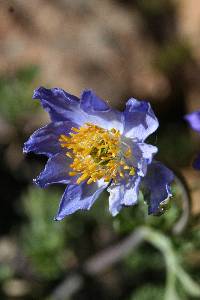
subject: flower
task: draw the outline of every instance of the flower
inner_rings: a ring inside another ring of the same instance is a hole
[[[33,98],[40,100],[42,106],[50,115],[51,123],[35,131],[24,145],[24,153],[33,152],[46,155],[48,159],[45,168],[34,181],[38,185],[43,188],[54,183],[61,183],[67,185],[60,204],[55,220],[62,220],[65,216],[82,209],[89,210],[103,190],[107,189],[110,194],[109,199],[109,210],[114,217],[125,206],[137,204],[139,189],[143,189],[148,197],[148,214],[155,214],[160,210],[162,205],[171,195],[169,186],[173,179],[173,173],[161,163],[152,159],[157,152],[157,148],[143,141],[158,128],[158,121],[153,112],[149,103],[132,98],[127,101],[124,113],[113,109],[92,91],[88,90],[83,91],[80,99],[58,88],[48,89],[41,87],[34,91]]]
[[[200,133],[200,111],[196,111],[191,113],[185,116],[185,120],[188,122],[192,129]],[[200,152],[195,159],[193,163],[193,167],[198,170],[200,170]]]

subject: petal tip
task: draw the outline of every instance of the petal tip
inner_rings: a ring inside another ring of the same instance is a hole
[[[110,109],[109,105],[105,101],[98,97],[94,91],[90,89],[84,89],[82,93],[80,98],[81,104],[82,109],[87,112],[88,111],[93,111],[93,112],[97,111],[102,112],[106,112],[110,110]]]
[[[84,89],[81,93],[81,96],[83,96],[85,94],[89,93],[93,93],[92,89],[88,88]],[[82,97],[80,97],[80,98],[81,98]]]
[[[114,211],[110,211],[111,215],[114,217],[116,217],[119,213],[119,211],[115,210]]]
[[[45,88],[41,86],[39,87],[34,90],[32,98],[35,99],[39,99],[41,95],[40,96],[41,91]]]
[[[28,142],[24,143],[23,150],[22,150],[24,154],[27,154],[29,152],[27,143]]]
[[[126,106],[124,112],[124,116],[125,128],[124,135],[133,139],[133,138],[137,138],[139,140],[143,141],[150,135],[157,130],[159,124],[158,120],[153,111],[149,102],[142,100],[138,100],[134,98],[131,98],[127,101]]]
[[[40,177],[39,175],[38,178],[37,176],[34,180],[33,178],[33,183],[42,188],[44,188],[49,184],[43,183],[43,182],[41,178]]]
[[[55,219],[53,220],[57,222],[62,220],[64,218],[59,217],[59,215],[57,215],[53,218]]]

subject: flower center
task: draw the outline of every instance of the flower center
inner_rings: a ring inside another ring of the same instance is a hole
[[[66,148],[70,151],[66,152],[67,157],[74,159],[70,166],[73,170],[68,174],[71,176],[75,176],[79,175],[77,182],[78,184],[86,180],[88,184],[89,184],[103,178],[106,183],[112,180],[116,181],[120,178],[128,177],[129,175],[133,176],[135,173],[135,169],[127,164],[127,160],[131,155],[131,150],[129,146],[121,141],[120,131],[113,128],[110,130],[106,130],[90,123],[85,123],[81,128],[71,128],[72,132],[70,132],[68,136],[64,135],[60,135],[59,142],[61,143],[61,147]]]

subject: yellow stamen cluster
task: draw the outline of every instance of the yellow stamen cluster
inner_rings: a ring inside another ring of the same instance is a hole
[[[78,184],[86,180],[88,184],[89,184],[103,178],[105,182],[109,182],[112,179],[116,181],[120,177],[124,178],[127,175],[134,175],[135,171],[133,167],[129,167],[125,160],[131,156],[131,152],[130,147],[127,146],[123,154],[121,151],[121,136],[119,131],[113,128],[111,130],[107,130],[87,122],[85,125],[79,128],[71,128],[72,132],[67,136],[65,135],[61,135],[59,140],[61,144],[61,147],[67,148],[69,151],[65,153],[69,157],[73,159],[73,161],[70,166],[73,170],[68,174],[71,176],[75,176],[79,175],[77,182]]]

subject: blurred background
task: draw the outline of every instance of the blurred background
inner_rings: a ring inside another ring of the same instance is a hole
[[[200,149],[200,137],[189,129],[183,118],[184,114],[200,108],[200,2],[196,0],[57,0],[0,0],[0,183],[1,199],[0,222],[0,299],[50,299],[54,300],[76,299],[158,300],[200,299],[199,289],[197,285],[200,281],[200,173],[193,170],[191,166],[194,156]],[[34,130],[48,122],[48,116],[32,98],[33,90],[40,85],[47,87],[60,87],[73,94],[79,96],[83,88],[91,88],[114,107],[122,110],[127,99],[131,97],[149,100],[160,121],[160,127],[149,141],[160,148],[157,157],[176,172],[177,178],[172,188],[174,196],[165,214],[161,216],[149,216],[141,194],[138,206],[124,209],[115,219],[108,214],[107,194],[104,193],[89,212],[79,212],[60,222],[53,221],[64,186],[50,187],[44,191],[32,185],[32,181],[44,166],[46,158],[32,154],[23,155],[22,150],[23,144]],[[149,240],[141,230],[141,225],[149,231]]]

